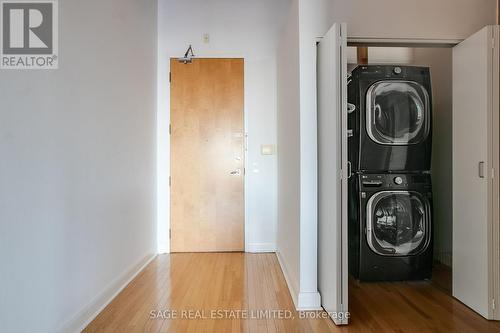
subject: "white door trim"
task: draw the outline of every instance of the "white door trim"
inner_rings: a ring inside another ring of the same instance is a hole
[[[405,47],[448,47],[450,48],[456,46],[464,40],[458,39],[436,39],[414,38],[385,38],[363,37],[348,37],[347,42],[349,46],[383,46],[394,47],[398,46]]]

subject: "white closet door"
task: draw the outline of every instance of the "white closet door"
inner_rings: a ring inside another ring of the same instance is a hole
[[[346,39],[347,33],[345,24],[334,24],[318,45],[318,176],[318,217],[319,221],[318,236],[318,275],[319,279],[318,283],[323,307],[337,325],[348,324],[348,319],[339,315],[348,311],[348,269],[347,250],[348,246],[347,225],[347,77]]]
[[[494,169],[498,156],[498,70],[498,52],[494,49],[498,42],[498,27],[490,26],[484,28],[455,47],[453,51],[453,268],[453,296],[489,320],[494,318],[493,302],[494,290],[493,271],[497,265],[493,261],[494,252],[493,248],[495,241],[493,235],[494,222],[498,204],[497,194],[498,188],[494,188]]]

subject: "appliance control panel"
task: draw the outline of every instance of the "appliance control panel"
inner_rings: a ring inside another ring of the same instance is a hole
[[[352,77],[355,78],[361,76],[365,78],[375,77],[377,78],[384,77],[398,79],[403,79],[409,77],[414,77],[420,75],[424,75],[428,72],[428,68],[415,66],[407,66],[399,65],[401,66],[387,65],[359,65],[352,73]]]
[[[361,182],[364,187],[381,187],[385,185],[385,179],[384,175],[361,175]]]
[[[360,174],[360,187],[367,190],[379,188],[394,189],[404,189],[410,187],[430,187],[431,185],[430,174]]]

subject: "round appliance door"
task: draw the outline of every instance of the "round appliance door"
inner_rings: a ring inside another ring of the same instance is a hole
[[[417,255],[423,251],[428,247],[431,238],[430,217],[430,209],[428,200],[420,194],[416,192],[400,191],[383,191],[375,194],[370,198],[367,204],[367,226],[366,235],[369,246],[376,254],[387,256],[400,256]]]
[[[429,134],[430,128],[430,105],[428,92],[421,84],[411,81],[402,81],[380,81],[371,85],[367,92],[366,99],[366,126],[368,135],[374,142],[385,145],[407,145],[420,143],[426,139]]]

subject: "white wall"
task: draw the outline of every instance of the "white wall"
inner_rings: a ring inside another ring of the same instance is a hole
[[[75,331],[143,264],[156,253],[155,193],[156,39],[156,1],[116,0],[59,1],[60,68],[56,70],[22,71],[12,70],[0,72],[0,263],[0,330],[4,332],[40,332]]]
[[[197,57],[245,57],[245,103],[244,107],[246,132],[248,133],[246,163],[245,201],[246,205],[246,249],[251,252],[266,251],[274,251],[276,246],[277,192],[277,155],[265,156],[260,154],[261,144],[276,144],[276,103],[276,57],[278,37],[289,0],[256,0],[252,1],[238,0],[159,0],[158,21],[159,45],[158,52],[158,168],[159,172],[158,193],[158,242],[160,252],[168,252],[170,247],[168,236],[169,222],[169,187],[168,189],[170,139],[168,133],[169,120],[170,90],[168,79],[169,58],[182,56],[191,43]],[[203,43],[203,36],[207,32],[210,36],[210,43]]]
[[[335,22],[347,22],[349,36],[356,37],[412,38],[441,39],[464,39],[488,24],[496,24],[496,0],[379,0],[375,1],[365,0],[331,0],[333,4],[333,18]]]
[[[316,60],[317,56],[316,47],[317,40],[327,32],[333,23],[332,17],[332,0],[299,0],[300,82],[300,167],[301,171],[300,180],[301,189],[300,200],[300,283],[299,308],[308,309],[319,308],[321,304],[317,286],[317,164],[317,117]]]
[[[298,0],[294,0],[287,13],[287,20],[280,37],[278,71],[278,202],[277,254],[295,304],[297,305],[299,291],[300,223],[300,104],[299,41],[299,13]]]
[[[297,0],[292,2],[292,10],[288,13],[287,26],[281,34],[280,63],[278,71],[279,109],[278,113],[279,149],[279,176],[278,251],[283,269],[286,275],[296,307],[302,309],[316,309],[320,307],[320,299],[317,287],[317,131],[316,104],[316,45],[317,37],[323,36],[331,25],[331,0]]]

